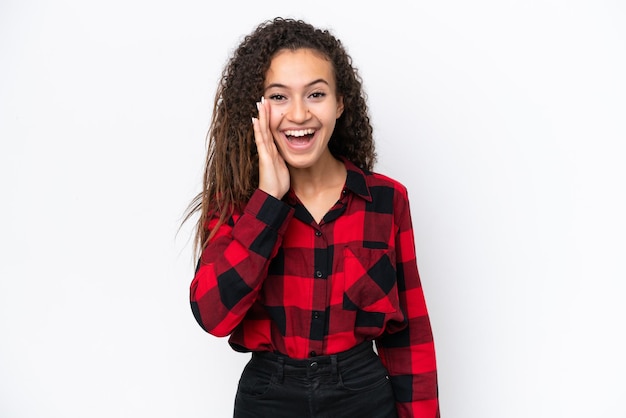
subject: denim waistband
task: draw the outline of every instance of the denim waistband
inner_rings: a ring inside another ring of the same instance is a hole
[[[269,361],[274,363],[278,363],[281,367],[285,367],[292,372],[318,370],[329,364],[335,373],[338,368],[347,366],[351,363],[360,361],[365,358],[376,355],[373,350],[373,345],[371,341],[366,341],[346,351],[330,355],[309,357],[305,359],[294,359],[280,353],[268,352],[252,352],[252,359],[255,361]]]

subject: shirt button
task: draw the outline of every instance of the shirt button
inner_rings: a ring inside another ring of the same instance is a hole
[[[321,314],[317,311],[314,311],[313,314],[313,318],[315,319],[319,319],[320,315]]]
[[[309,353],[310,357],[314,357],[318,354],[314,351],[312,351]]]
[[[319,237],[322,235],[321,231],[317,230],[316,232],[315,230],[315,234],[318,238]]]
[[[347,194],[347,190],[345,189],[343,189],[342,192],[343,195]]]
[[[315,276],[318,278],[322,278],[323,277],[323,273],[322,272],[318,270],[318,271],[315,272]]]

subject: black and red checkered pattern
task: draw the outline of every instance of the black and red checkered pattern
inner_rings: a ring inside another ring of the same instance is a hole
[[[388,370],[396,398],[400,417],[439,417],[434,345],[429,319],[416,263],[414,240],[407,191],[403,185],[385,176],[360,170],[349,161],[345,161],[348,172],[342,196],[318,225],[292,191],[281,201],[257,189],[242,212],[235,213],[219,229],[203,252],[191,286],[191,306],[198,323],[208,332],[217,336],[230,336],[229,343],[237,351],[277,351],[294,358],[333,354],[347,350],[366,340],[375,340],[379,356]],[[217,223],[212,219],[209,228]]]

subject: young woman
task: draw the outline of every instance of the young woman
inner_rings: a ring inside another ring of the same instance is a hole
[[[217,91],[209,137],[203,190],[193,201],[189,215],[199,212],[196,236],[199,260],[190,291],[192,312],[202,328],[215,336],[228,336],[232,349],[253,354],[241,377],[235,401],[234,417],[351,417],[438,417],[439,413],[433,339],[417,267],[407,191],[399,182],[371,171],[375,158],[372,130],[360,78],[342,44],[331,34],[301,21],[279,18],[263,23],[239,45],[225,69]]]

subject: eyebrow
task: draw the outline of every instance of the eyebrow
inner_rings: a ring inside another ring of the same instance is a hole
[[[328,85],[326,86],[330,86],[328,82],[325,79],[321,78],[313,81],[305,85],[305,87],[310,87],[318,83],[322,83]],[[287,86],[280,83],[273,83],[265,87],[265,91],[271,88],[288,88]]]

